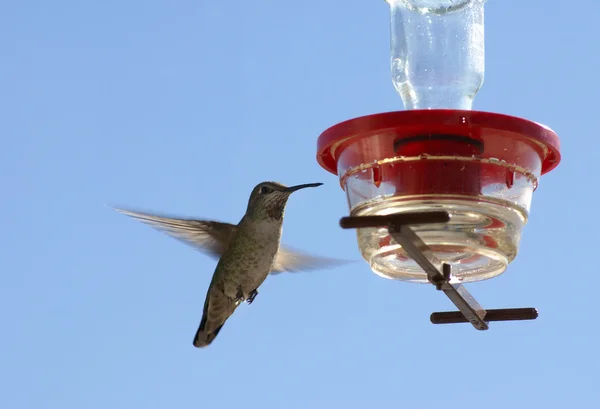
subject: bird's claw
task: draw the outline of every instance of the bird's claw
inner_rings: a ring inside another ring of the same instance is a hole
[[[258,291],[256,289],[252,291],[251,291],[247,299],[246,300],[247,304],[251,304],[254,300],[257,295],[258,295]]]
[[[235,300],[236,303],[247,302],[247,304],[251,304],[254,300],[258,293],[256,289],[251,291],[248,296],[247,299],[244,295],[241,287],[238,287]]]
[[[245,299],[243,292],[241,287],[238,287],[236,295],[235,302],[238,304],[244,301]]]

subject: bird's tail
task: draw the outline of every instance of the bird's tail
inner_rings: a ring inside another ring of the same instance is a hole
[[[239,303],[226,296],[218,290],[213,289],[208,292],[205,302],[203,316],[194,338],[193,345],[198,348],[206,347],[212,343],[229,317],[233,314]]]
[[[198,348],[206,347],[211,344],[218,334],[224,323],[211,332],[208,332],[203,329],[202,324],[197,331],[194,340],[193,345]]]

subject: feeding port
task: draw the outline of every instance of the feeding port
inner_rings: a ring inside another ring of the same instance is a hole
[[[413,230],[431,250],[435,258],[451,268],[450,282],[470,282],[484,280],[501,274],[517,255],[523,228],[527,222],[533,193],[537,187],[540,176],[558,165],[560,158],[558,136],[547,127],[524,119],[498,114],[471,110],[473,100],[483,82],[484,70],[483,0],[414,0],[388,0],[391,13],[391,63],[392,81],[405,106],[405,111],[383,113],[352,119],[333,126],[321,134],[318,141],[318,160],[322,167],[339,176],[340,184],[346,193],[351,216],[363,216],[442,211],[450,213],[450,222],[414,225]],[[363,257],[377,274],[388,278],[419,283],[429,283],[427,274],[390,234],[387,228],[357,228],[358,244]]]

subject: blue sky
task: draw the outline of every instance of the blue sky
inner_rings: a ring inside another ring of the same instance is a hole
[[[443,404],[445,408],[598,407],[599,336],[593,312],[597,295],[595,260],[599,222],[593,219],[598,200],[598,44],[600,6],[593,0],[574,2],[491,0],[486,5],[486,79],[473,108],[514,115],[547,124],[561,136],[563,161],[558,168],[540,180],[518,257],[503,276],[467,287],[488,308],[535,306],[541,311],[538,321],[493,324],[488,332],[477,332],[468,325],[436,326],[429,323],[430,312],[453,309],[449,301],[431,287],[390,281],[374,275],[363,261],[337,269],[269,277],[253,305],[239,308],[210,348],[198,351],[192,344],[215,261],[146,226],[110,210],[108,203],[175,215],[238,222],[254,184],[266,179],[288,184],[324,182],[324,186],[299,192],[290,198],[283,237],[284,243],[315,254],[360,260],[354,233],[338,228],[338,219],[349,211],[336,177],[319,168],[315,160],[317,136],[327,127],[353,117],[403,108],[389,75],[389,12],[384,1],[322,2],[84,1],[5,1],[0,14],[0,80],[2,213],[0,307],[3,329],[0,339],[0,408],[303,408],[430,407]]]

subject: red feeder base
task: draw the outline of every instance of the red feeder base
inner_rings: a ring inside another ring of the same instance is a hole
[[[323,132],[318,141],[318,162],[323,168],[339,176],[342,188],[347,192],[351,215],[384,214],[433,210],[448,210],[453,216],[450,224],[425,226],[415,229],[440,259],[453,265],[456,280],[477,281],[501,274],[517,253],[522,227],[526,222],[533,192],[537,186],[539,176],[553,169],[560,161],[558,136],[546,127],[524,119],[486,112],[445,110],[416,110],[377,114],[353,119],[336,125]],[[359,229],[357,233],[362,254],[376,272],[386,277],[416,282],[426,282],[426,276],[383,229]]]

